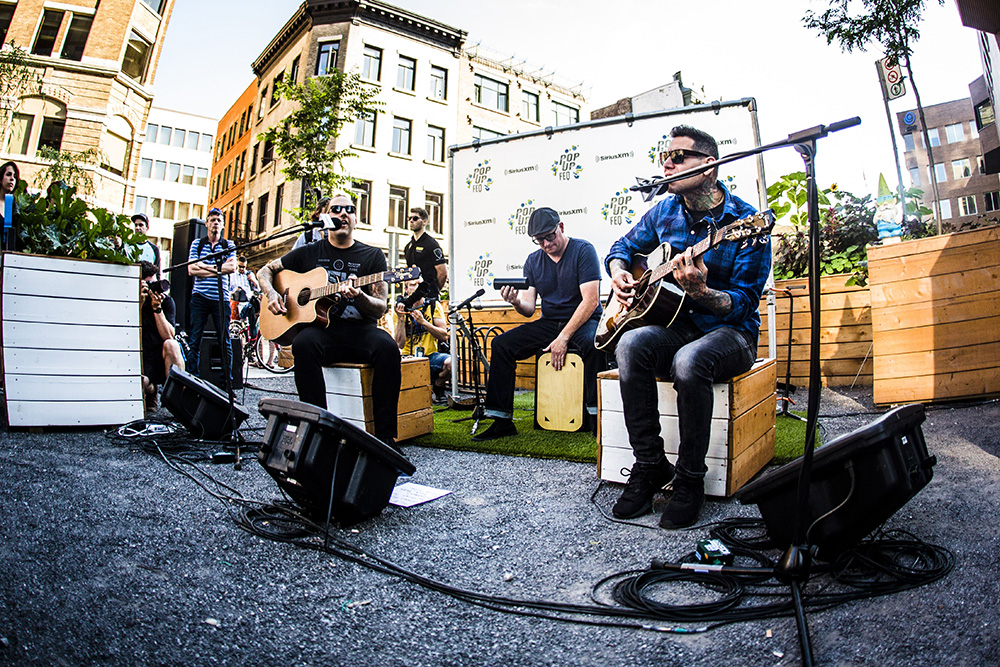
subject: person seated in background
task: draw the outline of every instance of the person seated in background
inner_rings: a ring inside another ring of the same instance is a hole
[[[166,381],[170,368],[175,365],[181,370],[185,370],[185,363],[180,346],[174,338],[175,333],[174,322],[176,311],[174,301],[165,288],[163,281],[158,280],[158,268],[148,261],[142,260],[140,264],[140,332],[142,344],[142,383],[148,412],[157,408],[157,387]]]
[[[409,310],[406,306],[406,298],[412,295],[421,283],[418,279],[404,282],[404,292],[395,304],[396,320],[394,331],[394,337],[404,356],[428,357],[435,404],[442,404],[446,402],[446,385],[451,376],[451,355],[440,351],[441,343],[448,343],[449,333],[444,312],[439,301],[435,299],[427,300],[419,298]]]

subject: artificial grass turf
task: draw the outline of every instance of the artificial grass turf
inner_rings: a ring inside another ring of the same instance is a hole
[[[473,419],[454,424],[453,420],[468,417],[473,413],[469,410],[458,410],[446,408],[434,408],[434,432],[410,440],[408,444],[446,449],[595,463],[597,459],[597,447],[595,435],[588,431],[569,433],[534,428],[534,392],[517,393],[514,402],[514,422],[518,430],[518,435],[484,442],[471,441]],[[805,422],[790,417],[778,415],[777,420],[775,456],[771,463],[783,464],[802,455],[805,441]],[[479,431],[484,430],[493,420],[485,419],[480,422]]]

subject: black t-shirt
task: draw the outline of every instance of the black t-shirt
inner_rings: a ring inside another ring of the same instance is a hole
[[[142,306],[140,314],[141,333],[143,350],[147,351],[161,348],[164,340],[160,335],[155,320],[155,315],[152,311],[151,302],[147,299]],[[165,295],[161,303],[164,316],[171,325],[175,323],[176,310],[174,301],[170,295]]]
[[[440,289],[437,278],[436,266],[446,263],[443,251],[437,241],[427,233],[423,233],[418,241],[412,238],[404,248],[404,256],[407,266],[417,266],[425,283],[430,287],[430,291],[425,298],[436,298]]]
[[[350,277],[365,277],[373,274],[382,273],[387,270],[387,262],[381,250],[357,241],[348,249],[338,249],[326,241],[307,244],[291,251],[281,259],[283,268],[300,273],[304,273],[321,266],[327,271],[329,282],[343,281]],[[353,299],[342,298],[329,310],[329,317],[342,319],[375,323],[377,319],[362,314],[356,307]],[[372,284],[361,288],[365,293],[372,295]]]

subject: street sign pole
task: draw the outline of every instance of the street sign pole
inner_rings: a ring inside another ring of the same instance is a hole
[[[884,58],[875,62],[882,91],[884,106],[890,133],[898,181],[898,189],[903,222],[906,218],[906,203],[896,137],[895,130],[888,104],[889,99],[894,99],[905,94],[905,89],[898,64],[892,69],[888,69],[888,64]]]

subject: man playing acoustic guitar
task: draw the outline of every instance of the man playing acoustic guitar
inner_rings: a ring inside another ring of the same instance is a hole
[[[353,233],[357,224],[356,207],[349,195],[339,192],[331,198],[329,210],[336,228],[329,231],[326,241],[312,243],[296,249],[264,266],[257,275],[270,312],[278,316],[288,311],[283,297],[274,288],[275,275],[282,270],[305,273],[318,267],[325,268],[330,282],[348,281],[334,297],[326,315],[330,323],[325,328],[319,320],[316,325],[302,327],[294,336],[292,347],[295,363],[294,371],[297,391],[301,401],[326,409],[326,389],[322,367],[340,362],[373,364],[374,369],[372,387],[374,436],[392,446],[396,435],[399,390],[401,377],[400,352],[392,336],[376,326],[377,320],[386,312],[388,290],[385,282],[379,278],[362,288],[355,286],[350,278],[385,272],[388,264],[381,250],[354,240]]]
[[[770,272],[771,256],[769,236],[741,241],[722,241],[703,256],[696,256],[691,247],[725,224],[755,213],[751,206],[733,195],[718,181],[718,167],[669,184],[669,195],[648,211],[634,228],[613,244],[606,261],[615,298],[627,304],[635,297],[636,280],[629,267],[637,255],[650,253],[666,242],[673,250],[670,276],[684,292],[683,306],[669,326],[651,324],[623,332],[616,348],[625,421],[635,459],[626,488],[612,510],[617,518],[634,518],[651,510],[653,495],[673,479],[673,492],[659,522],[662,528],[680,528],[694,524],[704,503],[704,481],[713,407],[712,385],[749,370],[755,360],[760,320],[758,310],[761,293]],[[671,132],[671,143],[660,155],[665,177],[718,160],[717,142],[709,135],[690,126],[677,126]],[[676,467],[666,460],[657,405],[656,376],[672,378],[676,392],[680,442]]]

